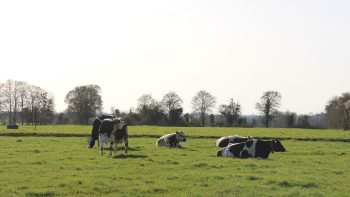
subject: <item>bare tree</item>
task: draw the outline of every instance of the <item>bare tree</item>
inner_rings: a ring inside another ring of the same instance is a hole
[[[36,126],[37,120],[38,109],[40,108],[40,96],[42,92],[42,89],[39,87],[32,85],[30,85],[28,89],[28,97],[27,104],[30,110],[31,114],[31,123]]]
[[[264,119],[264,123],[266,128],[270,126],[269,125],[272,120],[277,113],[278,111],[278,107],[280,106],[281,100],[281,95],[279,92],[275,91],[266,91],[268,92],[264,92],[262,97],[260,98],[260,102],[256,103],[256,109],[263,115]]]
[[[192,104],[194,112],[199,113],[201,117],[201,120],[202,126],[205,126],[205,116],[213,110],[211,109],[215,106],[216,100],[214,96],[213,96],[209,93],[203,90],[201,90],[194,96],[192,100]]]
[[[175,110],[183,107],[182,106],[183,101],[179,95],[178,95],[174,92],[170,91],[170,92],[164,95],[162,100],[162,104],[164,107],[165,111],[169,114],[171,110]]]
[[[176,124],[180,121],[182,112],[183,112],[182,105],[183,102],[179,95],[178,95],[174,92],[170,92],[164,95],[161,103],[163,107],[165,112],[167,113],[168,123],[169,124]]]
[[[165,115],[164,114],[163,106],[159,102],[154,99],[153,99],[151,94],[144,94],[137,100],[138,102],[137,111],[139,112],[141,119],[141,124],[154,125],[154,124],[159,125],[160,125],[162,120]]]
[[[20,88],[21,82],[17,81],[14,81],[13,84],[13,95],[12,93],[13,99],[13,123],[17,124],[17,117],[18,109],[20,102]]]
[[[2,83],[0,83],[0,112],[2,110],[4,102],[4,86],[6,86]]]
[[[28,98],[28,91],[29,87],[27,83],[22,81],[20,81],[19,83],[18,81],[19,95],[20,99],[21,113],[21,122],[23,126],[24,122],[24,118],[23,111],[25,106],[25,102]]]
[[[4,104],[7,109],[9,113],[9,123],[10,125],[14,124],[13,119],[13,94],[14,82],[11,80],[7,80],[5,84],[4,85]]]
[[[155,103],[155,99],[153,99],[151,94],[146,94],[142,95],[142,96],[138,98],[137,103],[138,101],[137,107],[137,111],[139,111],[141,113],[145,110],[149,108]]]
[[[226,105],[220,105],[219,110],[220,113],[225,117],[226,121],[226,126],[233,126],[233,125],[237,126],[238,124],[238,120],[241,113],[241,106],[238,102],[234,102],[233,98],[231,98],[230,100],[229,98],[229,103]]]

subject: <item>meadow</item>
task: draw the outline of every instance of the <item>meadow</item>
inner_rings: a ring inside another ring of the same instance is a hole
[[[36,131],[30,126],[24,126],[17,130],[8,130],[4,127],[0,127],[0,196],[231,196],[235,195],[244,196],[350,196],[350,139],[349,132],[337,130],[270,129],[254,128],[193,128],[141,126],[130,126],[129,153],[125,155],[122,149],[111,157],[106,154],[100,157],[98,148],[86,149],[86,139],[91,130],[91,126],[38,126]],[[248,159],[219,158],[215,155],[219,149],[213,146],[217,136],[236,135],[249,135],[259,138],[281,138],[287,152],[271,154],[268,160]],[[174,131],[179,129],[184,130],[188,136],[187,142],[183,142],[184,149],[157,148],[155,144],[157,136]]]

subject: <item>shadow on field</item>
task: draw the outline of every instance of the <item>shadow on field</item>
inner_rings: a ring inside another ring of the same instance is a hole
[[[128,147],[128,150],[131,151],[140,151],[141,149],[141,147]],[[125,148],[121,146],[122,147],[118,147],[117,149],[117,153],[119,151],[124,151],[125,149]],[[109,151],[109,147],[107,146],[106,146],[102,148],[104,149],[102,150]],[[100,149],[98,146],[97,149]]]
[[[116,155],[112,158],[117,159],[123,159],[130,158],[134,159],[139,158],[147,158],[147,156],[145,155],[136,155],[126,154],[122,154],[120,155]]]

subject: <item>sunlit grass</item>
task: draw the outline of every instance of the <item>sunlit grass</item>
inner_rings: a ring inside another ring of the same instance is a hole
[[[181,144],[186,148],[180,149],[157,148],[155,144],[156,138],[129,138],[130,150],[127,156],[120,149],[115,156],[110,157],[106,154],[100,157],[98,148],[86,149],[86,137],[0,137],[0,196],[166,196],[275,196],[348,196],[350,181],[350,144],[345,142],[306,142],[290,140],[282,141],[288,152],[271,154],[269,160],[220,158],[216,157],[217,148],[213,146],[215,139],[191,139]]]
[[[151,136],[156,137],[168,133],[174,132],[178,130],[183,130],[187,136],[194,137],[219,137],[227,135],[232,135],[253,136],[257,138],[283,138],[324,140],[350,140],[350,131],[334,130],[301,129],[289,128],[234,128],[212,127],[168,127],[146,126],[129,126],[129,134],[136,136]],[[8,129],[4,126],[0,126],[0,135],[3,135],[7,133],[20,133],[29,134],[33,133],[42,134],[59,134],[88,136],[91,133],[92,125],[40,125],[35,128],[34,126],[22,126],[17,130]]]

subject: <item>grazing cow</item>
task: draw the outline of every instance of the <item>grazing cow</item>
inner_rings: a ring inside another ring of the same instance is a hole
[[[103,120],[99,129],[99,141],[101,153],[102,156],[103,154],[103,145],[106,143],[110,142],[110,157],[112,154],[112,149],[114,143],[114,153],[116,152],[117,148],[117,144],[123,142],[125,147],[125,153],[129,152],[128,151],[128,129],[126,120],[122,118],[115,118],[111,119],[105,119]]]
[[[175,148],[181,148],[181,145],[178,143],[181,141],[186,141],[186,137],[184,132],[182,131],[176,131],[176,133],[168,134],[164,135],[157,140],[156,145],[157,147],[166,146],[164,147]]]
[[[93,148],[95,144],[95,141],[98,140],[99,130],[101,124],[104,119],[109,118],[107,119],[111,119],[115,118],[115,116],[107,115],[101,115],[103,116],[96,117],[93,122],[93,125],[90,137],[88,139],[88,148]]]
[[[248,158],[249,157],[267,159],[271,151],[272,152],[285,152],[286,150],[279,140],[277,139],[270,140],[266,141],[254,139],[252,139],[245,142],[233,144],[230,144],[226,147],[222,149],[217,152],[217,156],[226,157]]]
[[[236,135],[232,136],[226,136],[219,138],[216,142],[216,146],[219,147],[225,147],[229,145],[231,143],[240,143],[248,141],[250,138],[251,140],[251,136],[245,137],[240,136]]]

